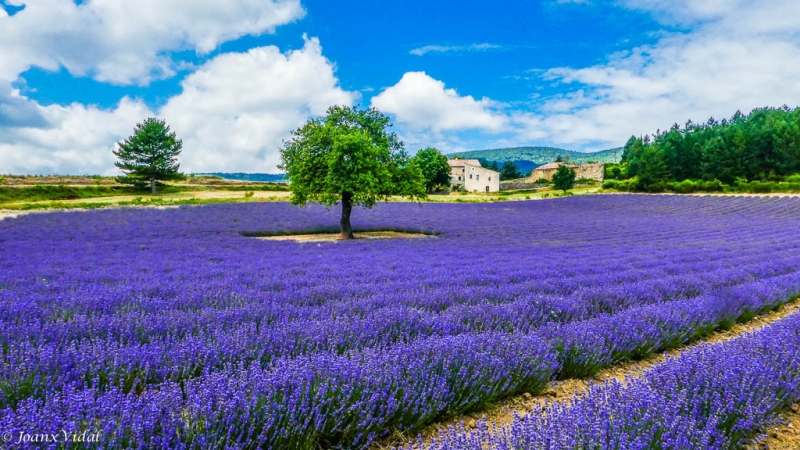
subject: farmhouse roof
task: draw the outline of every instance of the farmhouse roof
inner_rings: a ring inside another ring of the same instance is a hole
[[[448,164],[452,167],[473,166],[477,167],[481,167],[480,161],[476,159],[456,159],[454,160],[448,160]]]
[[[570,167],[574,167],[578,166],[576,164],[572,164],[565,162],[552,162],[545,164],[536,168],[536,170],[549,170],[556,169],[562,165],[567,165]]]

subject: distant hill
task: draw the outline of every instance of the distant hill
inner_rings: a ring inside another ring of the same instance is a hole
[[[558,156],[568,157],[570,161],[575,163],[600,162],[613,163],[615,158],[614,151],[618,152],[616,156],[618,162],[622,152],[621,148],[586,153],[550,147],[519,147],[511,148],[480,150],[454,153],[446,155],[451,159],[455,157],[503,162],[512,161],[518,165],[520,171],[527,172],[540,165],[555,161]]]
[[[249,173],[203,173],[198,175],[214,176],[229,180],[256,182],[271,182],[275,183],[288,182],[284,174]]]

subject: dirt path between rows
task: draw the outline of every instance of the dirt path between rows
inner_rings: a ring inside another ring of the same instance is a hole
[[[288,235],[259,237],[256,239],[264,240],[281,241],[310,242],[335,242],[342,241],[340,233],[320,233],[316,234]],[[403,238],[408,239],[431,238],[436,238],[437,236],[428,234],[390,231],[366,231],[364,232],[354,232],[355,239],[392,239]]]
[[[788,409],[781,417],[785,424],[770,429],[765,433],[767,438],[756,445],[751,446],[749,450],[796,450],[800,449],[800,404],[795,404]]]
[[[33,212],[34,211],[24,211],[10,210],[6,210],[0,209],[0,220],[2,220],[8,218],[13,218],[26,214]]]
[[[701,345],[719,343],[759,330],[800,310],[800,300],[796,300],[783,306],[780,310],[758,316],[743,324],[737,324],[730,330],[716,332],[702,340],[684,347],[664,353],[654,354],[643,360],[624,362],[604,370],[592,378],[586,379],[570,379],[551,382],[547,390],[537,397],[528,394],[512,397],[492,405],[488,408],[432,425],[412,435],[397,432],[388,438],[372,446],[370,450],[387,450],[416,440],[417,435],[421,434],[425,443],[430,445],[432,437],[438,437],[439,433],[463,421],[467,430],[474,429],[477,422],[483,420],[501,426],[513,423],[515,415],[523,416],[540,405],[558,402],[568,402],[577,395],[587,391],[590,386],[615,379],[621,381],[628,377],[639,377],[647,370],[663,362],[670,356],[677,356],[683,352]],[[800,450],[800,415],[796,409],[794,413],[789,412],[786,418],[792,422],[767,432],[768,440],[753,448],[760,449],[787,449]]]

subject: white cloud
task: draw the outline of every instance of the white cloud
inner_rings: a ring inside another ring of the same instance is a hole
[[[131,133],[135,124],[155,114],[139,101],[123,98],[114,109],[105,110],[92,106],[85,106],[77,103],[67,106],[55,105],[43,107],[29,101],[28,107],[35,108],[43,121],[49,125],[45,127],[26,127],[0,128],[0,159],[3,163],[0,173],[49,173],[72,174],[100,174],[109,175],[118,173],[114,165],[115,158],[112,153],[115,143]]]
[[[397,122],[412,130],[437,132],[459,130],[483,130],[489,132],[500,132],[505,126],[506,118],[493,110],[500,105],[488,99],[477,100],[470,96],[461,96],[453,89],[447,89],[444,83],[429,76],[423,72],[410,72],[405,74],[397,84],[386,89],[372,99],[372,105],[384,112],[395,115]]]
[[[134,2],[118,0],[93,0],[79,5],[70,0],[31,0],[13,18],[0,9],[0,162],[0,172],[43,173],[116,173],[112,148],[131,133],[135,124],[151,116],[163,117],[184,142],[181,166],[186,171],[276,171],[281,142],[310,116],[323,114],[331,104],[352,104],[358,95],[341,89],[334,74],[334,65],[324,57],[318,39],[307,39],[304,48],[284,54],[276,47],[259,47],[244,53],[224,53],[196,66],[170,58],[171,51],[192,50],[201,55],[213,51],[222,43],[243,36],[273,32],[277,26],[299,19],[305,14],[299,0],[249,0],[215,1],[145,0]],[[124,98],[114,107],[106,109],[78,104],[41,106],[11,87],[21,73],[34,66],[54,71],[64,67],[72,74],[114,84],[148,84],[152,79],[172,76],[175,70],[194,70],[182,83],[183,92],[173,97],[158,111],[149,110],[140,100]]]
[[[503,48],[502,46],[488,43],[482,43],[480,44],[476,44],[457,46],[429,45],[413,49],[408,53],[418,56],[422,56],[428,53],[453,53],[474,52],[489,51]]]
[[[245,53],[227,53],[216,56],[182,81],[183,92],[172,98],[158,111],[151,111],[139,101],[125,98],[113,109],[105,110],[79,104],[43,107],[23,98],[18,99],[36,110],[47,126],[40,128],[23,126],[0,128],[0,173],[118,173],[113,165],[115,159],[111,151],[116,143],[132,133],[134,125],[148,117],[157,116],[165,119],[185,145],[180,159],[182,171],[191,172],[216,171],[276,172],[282,140],[288,138],[291,130],[300,126],[311,116],[323,115],[329,106],[335,104],[352,104],[357,98],[357,94],[341,90],[334,74],[333,64],[324,57],[318,39],[307,39],[304,48],[284,54],[275,46],[254,48]]]
[[[718,118],[729,116],[738,109],[747,112],[755,107],[788,105],[795,106],[800,98],[800,86],[796,81],[800,76],[800,2],[769,0],[763,2],[711,1],[705,2],[628,0],[627,5],[648,11],[664,23],[694,24],[691,31],[667,34],[654,45],[636,48],[626,53],[615,55],[605,64],[581,69],[557,68],[547,71],[543,78],[563,83],[570,91],[542,103],[538,114],[519,116],[517,121],[521,126],[520,136],[543,136],[547,141],[560,145],[593,149],[621,145],[632,134],[644,134],[667,128],[675,122],[682,124],[688,119],[703,121],[711,116]]]
[[[99,81],[120,84],[146,84],[153,79],[173,75],[175,63],[165,53],[179,50],[193,50],[202,54],[212,51],[221,43],[246,35],[257,35],[274,31],[276,27],[302,17],[304,13],[299,0],[233,0],[222,2],[211,0],[186,1],[178,0],[94,0],[77,5],[73,0],[28,0],[23,11],[11,16],[0,10],[0,85],[11,83],[21,73],[33,66],[55,71],[64,66],[74,76],[90,76]]]
[[[302,125],[309,117],[323,115],[329,106],[336,104],[351,105],[357,98],[356,94],[341,90],[335,77],[332,63],[323,56],[318,39],[308,39],[303,49],[283,54],[275,46],[255,48],[245,53],[223,54],[210,61],[182,83],[183,93],[169,100],[159,113],[184,140],[183,168],[193,171],[221,171],[276,172],[282,140],[290,137],[290,131]]]
[[[543,82],[555,83],[562,92],[558,95],[536,99],[536,106],[514,109],[500,105],[492,109],[460,106],[438,107],[444,83],[424,79],[418,84],[439,85],[441,89],[415,88],[414,83],[401,83],[389,89],[385,104],[396,114],[406,133],[419,140],[425,137],[420,131],[430,122],[430,129],[448,131],[431,137],[454,149],[474,141],[460,130],[475,127],[481,113],[491,115],[495,126],[483,128],[497,134],[494,146],[539,144],[586,150],[596,150],[620,146],[633,134],[648,134],[688,120],[703,121],[712,116],[718,119],[732,115],[737,110],[748,112],[758,106],[800,105],[800,2],[784,0],[766,0],[759,2],[739,0],[712,0],[705,2],[685,0],[625,0],[623,6],[646,12],[668,27],[655,44],[609,55],[607,62],[587,68],[554,67],[540,75]],[[449,121],[472,123],[471,127],[441,126]],[[482,99],[484,105],[493,105],[490,99]]]

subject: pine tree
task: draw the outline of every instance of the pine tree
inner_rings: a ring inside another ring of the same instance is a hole
[[[149,183],[152,195],[156,193],[156,181],[180,179],[184,177],[179,173],[179,165],[176,157],[181,153],[182,143],[170,129],[163,120],[149,118],[142,123],[137,124],[134,130],[134,134],[124,141],[119,143],[117,149],[112,152],[120,160],[114,164],[126,174],[117,178],[118,182],[143,187]]]

